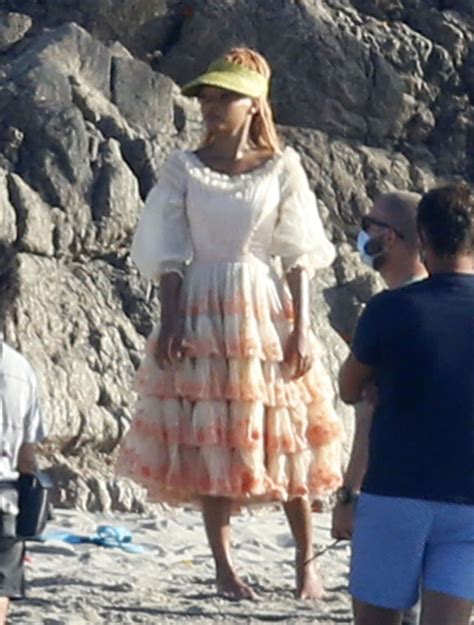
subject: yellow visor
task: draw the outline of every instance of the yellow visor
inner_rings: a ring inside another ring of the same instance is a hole
[[[182,88],[183,95],[192,97],[198,95],[200,90],[204,86],[209,86],[216,87],[230,91],[253,98],[259,98],[267,96],[269,88],[269,82],[267,78],[255,71],[223,59],[219,59],[211,64],[206,72]]]

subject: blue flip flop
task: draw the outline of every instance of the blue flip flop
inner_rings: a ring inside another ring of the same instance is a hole
[[[117,547],[125,551],[132,553],[143,553],[145,550],[143,546],[132,543],[133,539],[131,532],[126,528],[108,525],[102,525],[97,528],[98,541],[96,544],[112,548]]]
[[[44,533],[36,537],[37,542],[46,542],[50,540],[60,541],[65,542],[69,544],[79,544],[83,542],[90,542],[89,537],[65,532],[57,531],[53,531]]]
[[[109,525],[102,525],[97,528],[96,534],[88,536],[58,531],[45,533],[39,537],[40,542],[45,542],[49,540],[63,541],[69,544],[82,544],[86,543],[101,546],[108,548],[118,548],[130,553],[142,553],[145,551],[144,547],[133,543],[133,538],[131,532],[126,528]]]

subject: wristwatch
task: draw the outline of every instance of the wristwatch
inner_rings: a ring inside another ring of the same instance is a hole
[[[336,492],[336,499],[337,503],[343,505],[347,505],[353,503],[357,500],[359,493],[349,486],[342,485]]]

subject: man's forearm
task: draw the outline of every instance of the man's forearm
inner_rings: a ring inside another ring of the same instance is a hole
[[[21,473],[25,473],[29,474],[34,473],[38,470],[38,465],[36,453],[36,445],[31,443],[24,443],[20,449],[18,460],[18,471]]]
[[[368,460],[369,435],[372,421],[373,407],[370,403],[363,401],[356,404],[355,409],[356,414],[354,438],[349,461],[344,477],[344,485],[355,491],[360,491],[364,477],[367,470]]]

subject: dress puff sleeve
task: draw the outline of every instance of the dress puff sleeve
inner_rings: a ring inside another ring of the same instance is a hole
[[[283,268],[285,272],[295,267],[301,267],[307,270],[311,278],[316,269],[328,267],[333,261],[335,257],[335,248],[326,236],[318,210],[316,198],[309,186],[308,180],[298,155],[292,148],[286,148],[283,155],[283,165],[280,175],[280,182],[281,196],[279,208],[279,215],[273,236],[271,252],[273,256],[281,256]]]
[[[180,151],[175,151],[170,156],[161,169],[158,183],[152,188],[147,197],[133,240],[131,250],[131,258],[146,278],[157,281],[163,273],[174,272],[183,275],[184,266],[192,260],[193,249],[185,207],[186,185],[186,174]]]

